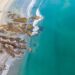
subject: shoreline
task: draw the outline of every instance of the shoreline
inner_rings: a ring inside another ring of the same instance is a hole
[[[27,13],[26,11],[27,15],[27,17],[31,17],[31,11],[33,7],[36,2],[36,0],[32,0],[29,5],[27,9]]]
[[[18,69],[17,67],[19,66],[16,66],[18,64],[18,65],[22,65],[18,63],[18,60],[15,58],[14,59],[10,57],[8,58],[8,60],[6,64],[7,65],[6,69],[4,70],[3,71],[1,75],[10,75],[11,73],[10,71],[12,71],[12,64],[15,65],[15,67]],[[40,16],[41,18],[40,19],[33,22],[33,26],[34,26],[33,32],[32,35],[34,35],[38,33],[39,28],[37,24],[39,21],[41,21],[43,18],[42,15],[40,13],[39,9],[37,9],[37,11],[36,11],[36,16]],[[28,4],[28,7],[27,10],[26,9],[27,17],[30,17],[31,16],[31,11],[32,11],[32,9],[35,3],[36,3],[36,0],[33,0],[31,1],[29,0],[29,4]],[[7,6],[8,5],[8,7],[6,7],[6,9],[8,11],[8,10],[13,1],[15,0],[11,0],[11,2],[8,2]],[[2,17],[5,12],[4,13],[2,13]],[[14,64],[14,62],[16,63]],[[15,73],[14,75],[16,75]],[[3,17],[1,18],[2,19]],[[5,5],[5,4],[4,5]],[[4,8],[5,9],[5,8]],[[2,21],[2,20],[1,20]],[[21,61],[21,60],[20,60]],[[16,65],[15,64],[16,64]],[[11,68],[11,69],[10,69]],[[12,75],[13,75],[13,74]]]
[[[39,23],[37,22],[40,22],[43,18],[43,17],[40,12],[39,7],[36,12],[36,16],[40,16],[41,18],[39,20],[35,20],[33,23],[34,28],[33,31],[32,36],[36,34],[38,34],[38,32],[39,28],[37,24]],[[36,0],[32,0],[32,1],[29,0],[29,4],[27,9],[26,12],[27,13],[26,17],[30,17],[31,16],[31,12],[33,7],[36,2]],[[20,64],[16,61],[18,61],[17,58],[14,62],[15,64],[13,66],[15,65],[17,69],[18,69],[19,72],[20,68],[20,67],[16,66],[17,64],[18,63],[20,65],[18,66],[22,65]],[[12,71],[14,67],[12,69],[12,65],[11,67],[10,65],[11,70],[10,68],[7,75],[11,75],[9,74],[13,75],[12,72]],[[17,71],[14,71],[14,75],[19,75],[15,72]],[[24,55],[26,58],[27,60],[26,52]],[[22,60],[19,59],[21,62],[23,59]],[[25,58],[24,57],[24,59],[25,59]],[[18,67],[19,68],[17,68],[17,67]]]
[[[33,23],[33,27],[34,27],[32,34],[32,36],[38,34],[39,28],[37,24],[39,23],[37,22],[41,22],[39,21],[43,20],[43,17],[40,12],[39,7],[38,7],[36,11],[36,16],[39,16],[41,18],[39,20],[35,20]],[[27,17],[31,17],[32,16],[31,13],[32,9],[34,6],[36,2],[36,0],[32,0],[27,9]]]
[[[20,71],[20,67],[22,62],[22,63],[23,57],[21,58],[16,59],[16,58],[13,61],[11,61],[11,64],[8,64],[8,67],[7,68],[8,70],[6,70],[7,71],[7,73],[5,71],[4,74],[1,75],[10,75],[10,74],[13,75],[14,74],[14,75],[18,75],[18,71]],[[32,1],[28,0],[29,3],[28,6],[31,4]],[[25,54],[24,54],[25,57],[28,57],[26,56],[26,53],[28,53],[28,52],[25,52]],[[14,70],[16,68],[16,71]],[[20,62],[19,64],[18,62]],[[12,66],[11,64],[13,64]],[[27,10],[26,10],[27,11]],[[26,12],[27,13],[27,12]],[[27,15],[28,16],[28,15]],[[10,60],[10,59],[9,60]],[[18,65],[18,66],[17,65]],[[15,66],[15,67],[14,67]],[[13,70],[13,71],[12,71]]]

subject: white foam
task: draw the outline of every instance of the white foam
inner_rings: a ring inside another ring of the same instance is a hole
[[[40,22],[43,18],[43,17],[40,12],[39,7],[36,11],[36,16],[39,16],[41,18],[39,20],[35,20],[33,24],[34,29],[33,30],[32,35],[38,34],[38,32],[39,28],[37,24],[39,23],[37,22]]]
[[[33,23],[33,27],[34,27],[32,34],[33,35],[38,34],[39,27],[38,27],[37,23],[43,19],[43,17],[40,12],[39,8],[36,10],[36,16],[39,16],[41,18],[39,20],[35,20]],[[32,0],[29,5],[27,9],[27,17],[31,17],[31,12],[33,7],[36,2],[36,0]],[[39,6],[42,4],[40,2],[40,5]]]
[[[33,7],[36,2],[36,0],[32,0],[29,5],[27,9],[27,16],[30,17],[31,15],[31,11]]]

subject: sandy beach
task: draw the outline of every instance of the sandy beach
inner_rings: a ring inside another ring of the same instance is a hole
[[[0,61],[0,65],[4,65],[5,63],[6,67],[4,70],[0,71],[0,75],[13,75],[14,72],[14,75],[18,75],[18,70],[19,72],[20,66],[21,65],[23,58],[22,60],[23,57],[18,59],[14,58],[14,59],[8,55],[4,54],[2,55],[0,55],[1,57]],[[9,9],[11,4],[12,4],[14,0],[0,0],[0,7],[1,5],[0,10],[0,24],[4,23],[4,18],[6,14],[6,10],[7,12],[8,10]],[[31,0],[28,0],[27,3],[25,1],[25,5],[27,5],[26,8],[22,9],[26,11],[25,9],[27,9],[27,6],[30,4]],[[16,72],[15,70],[16,68]]]
[[[20,75],[18,74],[20,70],[20,67],[22,63],[23,57],[19,58],[18,60],[17,58],[12,58],[12,57],[10,57],[9,55],[6,54],[0,55],[1,56],[1,59],[0,59],[0,65],[2,64],[2,65],[5,64],[6,66],[6,68],[3,71],[0,71],[0,75]],[[10,6],[14,2],[14,0],[0,0],[0,5],[1,7],[0,7],[0,24],[4,23],[4,18],[6,14],[5,13],[6,13],[6,11],[8,11],[9,10]],[[23,4],[23,8],[21,10],[24,13],[25,12],[26,15],[25,15],[26,17],[30,17],[31,16],[31,9],[32,9],[36,1],[36,0],[26,0],[25,3]],[[35,29],[33,31],[32,35],[34,35],[38,33],[38,26],[35,26],[36,23],[39,21],[35,21],[33,25],[34,25],[34,27]],[[41,17],[40,13],[39,13],[38,9],[36,15]],[[25,59],[25,57],[24,58]],[[41,20],[41,19],[40,19]],[[24,55],[25,56],[25,55]],[[4,58],[4,59],[3,58]],[[3,60],[2,59],[3,59]],[[13,74],[14,73],[14,74]]]
[[[9,8],[11,4],[12,4],[14,0],[0,0],[0,24],[2,24],[3,20],[2,22],[3,19],[1,18],[4,18],[6,12]]]
[[[14,0],[0,0],[0,23],[1,25],[3,21],[2,21],[6,12],[7,9],[8,11],[8,9]],[[0,58],[1,56],[0,61],[0,67],[4,66],[5,62],[7,64],[6,62],[8,61],[6,60],[10,60],[9,54],[8,56],[6,53],[2,53],[4,54],[0,54]],[[0,70],[0,75],[6,75],[7,74],[9,69],[1,71]],[[9,63],[7,67],[8,69],[10,65],[10,64]]]
[[[10,66],[8,71],[7,75],[20,75],[19,72],[20,74],[22,63],[23,63],[23,59],[25,59],[25,55],[27,59],[28,54],[27,53],[29,52],[25,51],[24,56],[20,57],[22,58],[17,59],[16,58],[14,62],[13,60],[13,65]],[[22,13],[24,13],[24,16],[27,17],[28,17],[28,12],[27,14],[28,10],[29,6],[30,8],[30,2],[31,4],[32,0],[25,0],[25,4],[24,2],[23,7],[21,10]],[[28,37],[26,36],[24,37],[28,39]]]

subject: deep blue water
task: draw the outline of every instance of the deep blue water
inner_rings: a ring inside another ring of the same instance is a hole
[[[22,71],[21,70],[21,75],[75,75],[75,0],[42,0],[43,1],[39,8],[40,8],[40,11],[44,18],[42,21],[38,23],[39,26],[43,26],[44,28],[45,29],[41,32],[40,32],[38,36],[32,37],[31,42],[31,46],[33,49],[32,53],[29,53],[28,58],[27,56],[27,61],[23,62]],[[37,9],[41,1],[41,0],[37,0],[37,1],[32,11],[32,15],[33,13],[35,14],[36,9]],[[35,43],[36,43],[36,46],[32,45]]]

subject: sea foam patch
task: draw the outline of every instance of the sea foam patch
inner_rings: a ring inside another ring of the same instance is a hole
[[[39,7],[36,11],[36,16],[39,16],[41,18],[39,20],[35,20],[33,23],[33,27],[34,27],[32,34],[33,35],[38,34],[39,27],[38,27],[37,23],[43,19],[43,17],[40,12]],[[32,0],[27,9],[27,14],[28,12],[27,16],[30,17],[31,17],[31,13],[32,9],[36,2],[36,0]]]
[[[40,12],[39,7],[36,12],[36,16],[39,16],[41,18],[39,20],[35,20],[33,24],[34,28],[32,34],[33,35],[38,34],[38,32],[39,28],[37,24],[39,23],[37,22],[40,22],[43,18],[43,17]]]
[[[27,16],[30,17],[31,16],[31,12],[33,7],[36,2],[36,0],[32,0],[29,5],[27,9]]]

